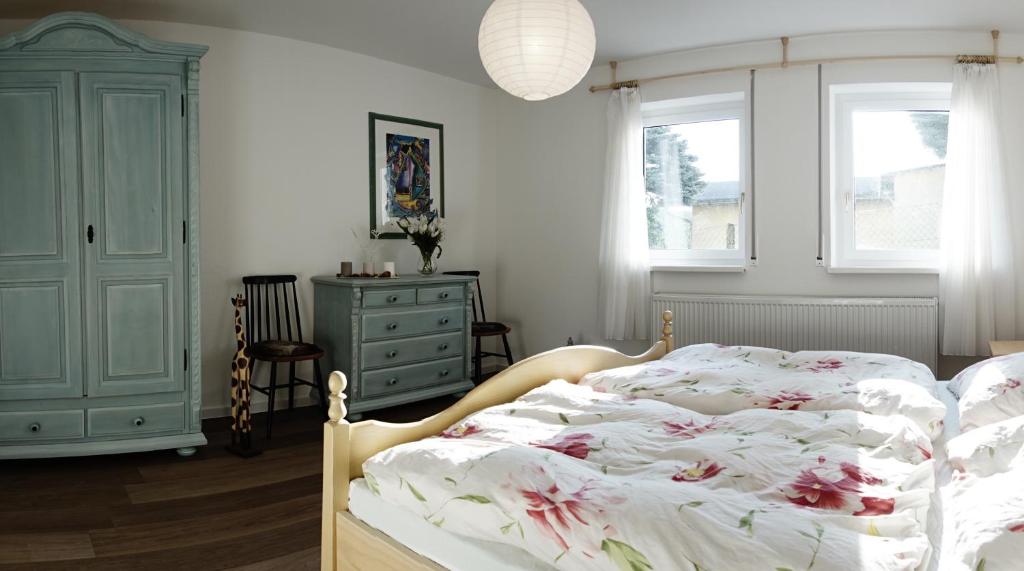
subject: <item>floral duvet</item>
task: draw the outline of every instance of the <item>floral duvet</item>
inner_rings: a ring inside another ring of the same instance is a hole
[[[394,447],[371,458],[363,465],[368,486],[383,499],[452,533],[518,546],[559,569],[668,570],[917,569],[931,553],[924,523],[934,487],[930,438],[941,425],[944,407],[935,396],[931,374],[921,365],[897,357],[848,353],[788,353],[760,348],[700,345],[679,349],[659,361],[588,375],[577,386],[557,379],[514,401],[475,413],[436,437]]]

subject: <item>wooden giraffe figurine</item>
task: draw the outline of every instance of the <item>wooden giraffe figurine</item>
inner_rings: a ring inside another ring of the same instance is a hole
[[[260,451],[252,448],[251,441],[252,424],[251,419],[251,387],[250,383],[251,371],[251,365],[246,338],[241,316],[242,310],[247,304],[246,299],[240,294],[230,300],[234,308],[234,329],[236,341],[236,351],[231,366],[231,402],[232,432],[231,443],[226,449],[242,457],[256,456]]]

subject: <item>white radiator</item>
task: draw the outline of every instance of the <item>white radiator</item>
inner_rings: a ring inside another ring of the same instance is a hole
[[[933,298],[842,298],[714,295],[655,293],[654,298],[654,322],[660,329],[662,311],[668,309],[674,312],[674,337],[677,347],[691,344],[711,342],[732,345],[746,345],[775,348],[791,351],[808,350],[840,350],[891,354],[906,357],[925,364],[935,373],[937,366],[938,328],[937,300]]]

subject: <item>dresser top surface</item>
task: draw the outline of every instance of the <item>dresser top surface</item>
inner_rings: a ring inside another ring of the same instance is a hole
[[[338,277],[331,275],[321,275],[312,277],[311,281],[316,284],[340,287],[357,287],[366,288],[377,287],[381,288],[406,286],[439,285],[457,283],[467,283],[475,281],[475,277],[468,276],[446,275],[423,276],[418,274],[407,276],[400,276],[392,278],[374,278]]]

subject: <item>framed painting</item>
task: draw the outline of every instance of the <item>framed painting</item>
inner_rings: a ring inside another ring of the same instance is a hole
[[[444,171],[443,124],[374,113],[369,113],[370,229],[381,233],[379,238],[405,238],[396,223],[401,217],[423,214],[436,210],[444,217]]]

